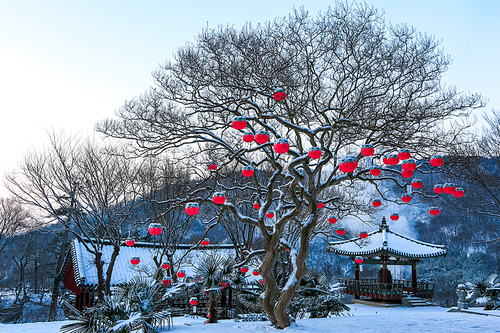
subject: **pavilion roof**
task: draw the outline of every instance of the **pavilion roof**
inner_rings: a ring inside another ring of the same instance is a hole
[[[340,255],[353,256],[375,257],[385,253],[389,254],[395,257],[409,259],[417,259],[443,256],[447,253],[443,245],[436,245],[419,241],[389,230],[389,226],[387,225],[384,217],[379,230],[368,233],[368,237],[363,239],[358,237],[343,241],[330,242],[326,250]]]

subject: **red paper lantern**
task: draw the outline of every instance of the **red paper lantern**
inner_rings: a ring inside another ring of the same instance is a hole
[[[318,203],[318,208],[323,208],[324,206],[324,202],[320,201]]]
[[[411,159],[406,159],[408,160],[403,161],[402,165],[402,169],[406,171],[410,171],[412,172],[416,170],[416,164],[415,160]]]
[[[411,195],[407,194],[403,194],[401,200],[404,202],[409,203],[412,199]]]
[[[223,203],[227,200],[226,199],[225,193],[221,192],[215,192],[213,195],[212,199],[215,204],[220,205],[225,204]]]
[[[372,205],[375,207],[380,207],[382,203],[380,199],[376,199],[372,201]]]
[[[256,203],[253,203],[253,207],[256,209],[260,209],[261,207],[259,203],[258,202],[254,202]]]
[[[162,266],[163,269],[169,269],[171,267],[169,263],[165,262],[163,262],[161,266]]]
[[[364,156],[372,156],[374,154],[374,150],[373,145],[369,144],[363,144],[361,150],[361,154]]]
[[[247,124],[245,117],[235,117],[232,122],[232,127],[238,130],[241,130],[245,128]]]
[[[279,154],[284,154],[288,152],[290,147],[287,139],[285,139],[281,138],[276,141],[274,145],[274,150]]]
[[[243,136],[243,141],[247,142],[248,143],[252,142],[254,139],[254,135],[250,132],[246,132]]]
[[[140,257],[132,257],[130,260],[131,264],[134,265],[138,265],[140,262]]]
[[[286,94],[286,93],[282,91],[279,91],[275,93],[273,97],[276,101],[281,101],[285,99],[287,95]]]
[[[181,271],[178,271],[176,275],[177,275],[178,278],[184,278],[186,275],[184,270],[179,270]]]
[[[337,222],[337,218],[333,217],[330,217],[328,220],[329,223],[334,224]]]
[[[368,233],[364,231],[359,234],[360,238],[367,238],[368,237]]]
[[[449,194],[453,194],[455,191],[455,185],[451,183],[445,183],[443,187],[444,193]]]
[[[265,131],[258,131],[255,136],[255,139],[256,143],[260,144],[264,144],[268,142],[269,140],[269,136],[267,132]]]
[[[273,218],[275,214],[272,212],[267,212],[266,215],[267,218]]]
[[[198,203],[194,202],[191,202],[186,204],[185,209],[186,214],[193,216],[198,214],[200,210]]]
[[[356,256],[355,259],[355,263],[360,264],[363,262],[363,258],[360,256]]]
[[[351,156],[343,157],[340,163],[339,166],[340,171],[344,173],[350,173],[354,171],[357,167],[358,166],[358,162],[356,158]]]
[[[229,286],[229,281],[227,280],[222,280],[220,283],[223,288],[225,288]]]
[[[400,149],[397,156],[401,160],[406,160],[411,158],[411,154],[409,150],[407,149]]]
[[[383,160],[384,164],[391,165],[397,165],[399,162],[400,161],[397,155],[395,154],[384,155]]]
[[[438,207],[431,207],[429,211],[430,214],[434,216],[435,216],[439,215],[440,211]]]
[[[436,184],[433,189],[436,194],[440,194],[444,193],[444,186],[441,184]]]
[[[413,175],[413,171],[409,171],[403,170],[401,173],[402,177],[407,178],[411,178]]]
[[[126,245],[130,247],[134,245],[135,244],[135,240],[133,239],[127,239],[125,243]]]
[[[204,238],[201,242],[201,245],[204,246],[208,246],[209,244],[209,240],[208,238]]]
[[[399,214],[397,213],[393,213],[390,215],[390,219],[394,221],[400,220],[399,219]]]
[[[163,285],[167,285],[167,286],[171,284],[171,278],[165,278],[167,279],[163,279],[162,282]]]
[[[459,198],[464,196],[464,191],[463,189],[458,187],[459,188],[456,188],[454,193],[452,194],[456,197],[460,197]]]
[[[255,277],[256,276],[260,275],[257,269],[254,269],[252,273]]]
[[[254,172],[254,168],[251,166],[245,166],[242,170],[242,175],[245,177],[249,177],[253,176]]]
[[[346,231],[345,230],[344,228],[340,228],[336,230],[336,233],[339,235],[344,235]]]
[[[418,179],[413,179],[411,184],[413,188],[418,189],[422,188],[423,184],[422,180]]]
[[[370,172],[372,176],[379,176],[381,173],[381,168],[382,167],[378,166],[375,165],[370,167]]]
[[[198,299],[196,297],[192,297],[189,299],[189,303],[193,306],[196,306],[198,303]]]
[[[435,167],[439,167],[439,166],[443,165],[444,161],[443,157],[439,155],[435,155],[430,158],[430,164]]]
[[[156,236],[158,235],[162,232],[162,228],[161,224],[157,223],[151,223],[149,226],[148,230],[151,235]]]
[[[240,269],[241,272],[243,273],[247,273],[249,271],[249,267],[247,266],[242,266]]]
[[[213,162],[208,165],[208,169],[213,171],[217,169],[218,166],[217,165],[215,162]]]
[[[311,159],[317,159],[321,158],[322,152],[321,154],[321,149],[317,147],[311,147],[309,150],[308,154]]]

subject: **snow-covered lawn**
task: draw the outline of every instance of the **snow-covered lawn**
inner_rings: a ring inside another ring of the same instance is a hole
[[[447,332],[482,332],[487,333],[500,332],[500,317],[495,317],[461,313],[445,313],[447,309],[435,307],[417,308],[379,308],[355,304],[351,306],[350,316],[345,317],[322,319],[307,319],[299,320],[290,327],[282,331],[287,333],[310,332],[318,333],[323,332],[363,333],[376,332],[401,332],[405,333],[428,332],[438,333]],[[235,322],[231,320],[223,321],[217,324],[204,324],[203,318],[174,318],[174,329],[170,332],[181,333],[229,333],[268,332],[280,332],[270,327],[268,322]],[[10,325],[0,325],[0,333],[47,333],[58,332],[60,327],[64,322],[24,324]]]

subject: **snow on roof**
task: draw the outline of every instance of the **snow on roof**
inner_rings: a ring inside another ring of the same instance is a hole
[[[327,248],[328,252],[333,252],[340,255],[357,256],[367,256],[374,257],[379,255],[384,251],[394,256],[404,258],[423,258],[443,256],[447,253],[443,245],[439,245],[431,244],[412,239],[405,236],[389,230],[389,226],[385,222],[385,217],[379,230],[369,233],[367,238],[363,239],[359,237],[343,241],[335,242],[331,242]]]
[[[157,256],[157,250],[149,243],[136,243],[133,247],[121,246],[113,268],[111,280],[111,286],[130,281],[133,277],[142,273],[153,274],[156,268],[153,258]],[[84,245],[76,239],[72,241],[72,258],[74,265],[75,278],[77,285],[95,285],[98,283],[96,267],[94,263],[94,256],[86,250]],[[193,266],[208,255],[220,255],[224,257],[235,257],[235,248],[231,245],[216,245],[205,248],[192,250],[183,260],[182,264],[176,268],[184,270],[187,278],[196,276],[195,270]],[[104,262],[104,274],[107,270],[113,249],[112,245],[104,245],[102,251],[102,259]],[[178,246],[172,260],[176,261],[180,260],[193,245],[183,244]],[[139,257],[141,262],[137,265],[132,265],[130,261],[131,257]],[[164,257],[162,261],[168,261]]]

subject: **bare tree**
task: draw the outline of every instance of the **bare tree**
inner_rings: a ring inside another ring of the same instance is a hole
[[[410,148],[415,159],[422,161],[433,153],[439,153],[459,142],[469,124],[466,119],[470,111],[484,104],[481,96],[463,94],[441,86],[440,80],[450,61],[434,39],[406,26],[386,27],[382,16],[372,6],[340,3],[334,8],[313,18],[300,9],[288,17],[258,26],[246,25],[240,30],[230,27],[206,29],[198,36],[196,44],[183,47],[176,53],[174,62],[168,62],[154,73],[157,85],[139,97],[127,102],[118,112],[119,120],[106,120],[97,125],[98,131],[113,137],[131,140],[131,154],[156,154],[166,151],[175,159],[195,171],[200,185],[191,191],[190,200],[174,200],[175,204],[192,201],[219,208],[206,229],[216,226],[228,213],[241,222],[258,228],[263,237],[263,248],[250,253],[239,266],[261,253],[265,255],[259,271],[266,283],[266,290],[258,300],[272,323],[283,329],[291,324],[286,309],[301,279],[307,272],[306,262],[310,241],[324,223],[320,218],[322,209],[353,216],[370,213],[369,193],[385,193],[378,186],[385,181],[393,181],[403,191],[408,181],[396,167],[382,166],[382,176],[371,176],[371,164],[382,164],[383,156],[400,148]],[[273,270],[280,253],[289,248],[292,271],[284,287],[279,290]],[[232,172],[240,172],[244,167],[256,170],[243,185],[234,187],[224,181]],[[242,142],[242,132],[232,128],[243,128],[253,136],[264,130],[271,140],[260,144]],[[253,193],[244,200],[259,203],[260,209],[249,212],[242,209],[241,200],[235,193],[249,190]],[[210,198],[213,192],[225,192],[227,201],[216,207]],[[374,157],[366,157],[359,152],[362,144],[371,144],[375,150]],[[209,173],[205,166],[214,157],[220,168]],[[430,170],[428,163],[418,162],[417,171]],[[297,243],[294,247],[287,239],[292,232]],[[350,163],[359,167],[351,170],[343,169]],[[320,159],[312,158],[320,149]],[[269,175],[261,178],[262,170]],[[321,201],[326,208],[318,208]],[[273,210],[274,217],[266,217]]]
[[[97,297],[102,300],[104,294],[110,295],[110,282],[115,260],[119,253],[120,246],[127,234],[126,228],[131,226],[134,207],[137,203],[136,178],[136,166],[134,162],[104,151],[104,147],[91,140],[77,140],[53,134],[50,138],[50,145],[43,151],[26,154],[17,171],[12,172],[7,178],[7,185],[10,191],[25,203],[39,209],[45,217],[50,217],[66,229],[85,246],[87,251],[93,255],[97,271],[98,283],[96,289]],[[114,247],[110,257],[103,261],[103,247],[106,241]]]
[[[15,234],[26,230],[26,228],[30,225],[31,217],[28,211],[16,200],[12,198],[0,198],[0,252],[1,254],[11,239]]]

